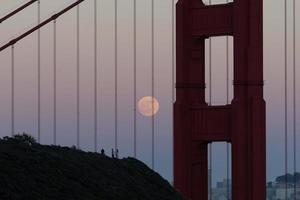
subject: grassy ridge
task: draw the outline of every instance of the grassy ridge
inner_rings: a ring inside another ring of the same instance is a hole
[[[36,143],[34,139],[27,135],[19,135],[12,138],[6,137],[0,140],[0,199],[23,200],[103,200],[181,200],[183,199],[172,187],[168,182],[141,162],[132,158],[118,159],[114,159],[97,153],[85,152],[72,148],[42,145]]]

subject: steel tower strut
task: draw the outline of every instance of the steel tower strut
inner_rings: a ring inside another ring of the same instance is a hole
[[[75,2],[59,12],[53,15],[49,18],[42,22],[38,25],[21,35],[14,39],[10,41],[1,47],[0,48],[0,52],[4,50],[10,46],[14,45],[17,42],[21,40],[32,33],[46,25],[52,21],[56,20],[59,17],[73,8],[81,3],[85,1],[86,0],[79,0]]]
[[[5,16],[0,19],[0,23],[1,23],[13,16],[23,10],[28,7],[34,3],[38,1],[39,0],[32,0],[19,7]]]

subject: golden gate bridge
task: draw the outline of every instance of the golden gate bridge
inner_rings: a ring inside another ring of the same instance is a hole
[[[52,144],[59,144],[57,137],[58,109],[57,103],[59,86],[56,78],[59,73],[57,60],[59,44],[57,40],[58,35],[57,24],[62,16],[75,9],[76,30],[75,35],[75,61],[76,87],[76,103],[75,110],[76,120],[75,127],[76,137],[74,145],[80,148],[82,135],[81,129],[81,93],[84,93],[80,84],[83,65],[81,60],[83,52],[81,49],[85,40],[81,37],[81,4],[85,2],[92,4],[90,12],[92,13],[93,44],[91,49],[93,56],[89,56],[93,63],[92,81],[93,85],[93,125],[93,150],[98,151],[100,147],[99,142],[103,136],[99,130],[99,118],[101,114],[99,110],[99,99],[101,103],[99,96],[99,80],[101,72],[101,66],[99,62],[99,48],[101,36],[99,32],[99,8],[101,1],[97,0],[91,1],[79,0],[72,3],[43,21],[41,17],[41,6],[44,2],[40,0],[33,0],[24,3],[0,19],[1,26],[9,21],[18,14],[35,5],[37,10],[36,24],[19,35],[14,35],[12,40],[0,46],[0,52],[10,51],[10,61],[11,75],[10,80],[11,92],[10,115],[11,135],[16,134],[16,76],[16,60],[18,56],[15,51],[24,39],[36,33],[37,51],[36,50],[37,80],[36,94],[37,98],[37,113],[36,128],[37,138],[40,143],[43,134],[42,125],[42,84],[41,77],[42,55],[41,44],[41,29],[47,26],[52,26],[52,70],[53,76],[52,85],[53,93],[52,97],[53,109],[52,128],[53,126]],[[283,37],[284,43],[283,47],[284,61],[282,66],[284,91],[283,111],[284,130],[283,130],[284,174],[297,171],[297,96],[296,43],[296,2],[285,0],[282,4],[283,16],[282,25],[284,32]],[[124,78],[120,72],[122,65],[119,61],[119,54],[120,43],[118,35],[119,31],[118,16],[121,9],[119,0],[114,0],[111,12],[113,19],[112,28],[114,42],[112,63],[114,76],[113,99],[111,103],[114,108],[112,109],[114,133],[113,149],[118,149],[121,142],[120,135],[120,123],[119,118],[121,107],[119,103],[121,99],[120,80]],[[138,38],[138,19],[137,14],[139,1],[132,0],[132,19],[130,28],[132,29],[132,51],[133,55],[132,80],[132,110],[130,114],[132,118],[132,152],[129,156],[138,157],[138,112],[137,108],[138,96]],[[150,92],[149,96],[155,97],[158,89],[155,87],[158,80],[156,70],[157,57],[155,52],[160,46],[156,43],[155,24],[155,10],[158,6],[158,1],[152,0],[146,5],[150,6],[150,22],[149,26],[150,36],[149,66]],[[176,100],[175,79],[176,70],[175,55],[176,50],[175,33],[176,16],[175,6],[177,2],[174,0],[170,0],[169,4],[170,24],[170,52],[169,56],[171,61],[169,65],[170,79],[168,85],[170,92],[169,105],[173,104]],[[226,98],[225,102],[219,103],[228,105],[233,97],[233,87],[230,83],[233,78],[232,72],[233,68],[233,39],[230,35],[222,38],[224,54],[225,68],[223,69],[225,84],[224,90]],[[221,38],[215,37],[208,37],[205,41],[205,78],[208,86],[204,95],[209,106],[217,105],[213,102],[214,87],[213,58],[214,52],[213,43]],[[156,170],[156,157],[159,152],[155,151],[157,132],[161,132],[155,128],[158,121],[153,113],[151,119],[151,160],[149,165]],[[226,164],[225,162],[227,185],[227,199],[232,199],[229,185],[229,180],[231,176],[231,144],[226,142]],[[208,170],[213,174],[213,142],[208,142]],[[212,200],[212,178],[211,173],[207,180],[208,186],[208,198]],[[225,1],[215,3],[219,5],[233,5],[242,0],[234,2]],[[286,180],[285,189],[285,199],[288,199],[288,185]],[[205,6],[215,5],[213,1],[206,1]],[[296,194],[298,189],[294,183],[294,191]],[[293,94],[289,100],[288,93]],[[155,110],[152,102],[152,112]],[[295,194],[294,199],[299,198]]]

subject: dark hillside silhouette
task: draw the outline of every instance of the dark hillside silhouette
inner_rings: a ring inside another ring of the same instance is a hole
[[[72,148],[56,146],[41,145],[36,143],[35,139],[27,135],[17,135],[12,138],[6,137],[0,140],[0,200],[7,200],[80,200],[179,200],[183,199],[180,194],[175,191],[171,185],[158,174],[153,171],[140,161],[132,158],[114,159],[98,153],[86,152]]]

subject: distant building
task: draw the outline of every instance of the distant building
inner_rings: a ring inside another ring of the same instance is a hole
[[[295,185],[293,182],[289,181],[287,185],[287,191],[285,182],[282,181],[282,176],[276,178],[276,182],[268,182],[266,185],[267,189],[266,200],[295,200],[300,200],[300,183],[299,179],[297,179],[296,188],[296,195],[295,192]],[[229,194],[229,200],[233,199],[232,198],[231,196],[232,186],[231,180],[224,179],[223,181],[217,182],[214,188],[212,188],[212,200],[228,200],[227,194],[228,196]],[[291,177],[290,178],[290,180],[294,180]],[[286,199],[286,195],[287,195],[287,199]],[[210,176],[210,171],[209,174]]]
[[[231,180],[225,179],[222,180],[224,181],[218,182],[216,184],[216,188],[213,188],[212,191],[212,200],[231,200],[232,191]]]
[[[275,182],[269,182],[266,184],[267,192],[266,200],[295,200],[300,200],[300,177],[299,173],[296,173],[296,182],[297,180],[296,187],[296,195],[295,193],[295,189],[293,180],[294,180],[293,176],[289,175],[287,187],[287,191],[286,189],[286,185],[284,181],[284,176],[279,176],[277,177]],[[211,191],[211,195],[212,197],[210,199],[210,193],[208,193],[208,199],[217,200],[231,200],[232,198],[232,181],[227,179],[223,179],[223,181],[221,181],[217,182],[215,186],[213,187]],[[209,168],[208,173],[208,191],[210,190],[211,182],[211,171]],[[286,193],[287,195],[287,199],[286,198]]]
[[[293,175],[288,174],[287,179],[288,181],[286,186],[285,180],[285,176],[280,176],[276,178],[276,182],[268,182],[267,187],[267,200],[300,200],[300,190],[299,173],[296,173],[296,178],[297,176],[296,183],[296,194],[295,191],[295,183],[292,181],[294,180]]]
[[[287,198],[288,198],[287,200],[293,200],[292,199],[292,198],[294,195],[294,189],[292,188],[288,188],[286,191],[286,188],[276,188],[276,200],[286,200],[286,196],[287,193]]]

